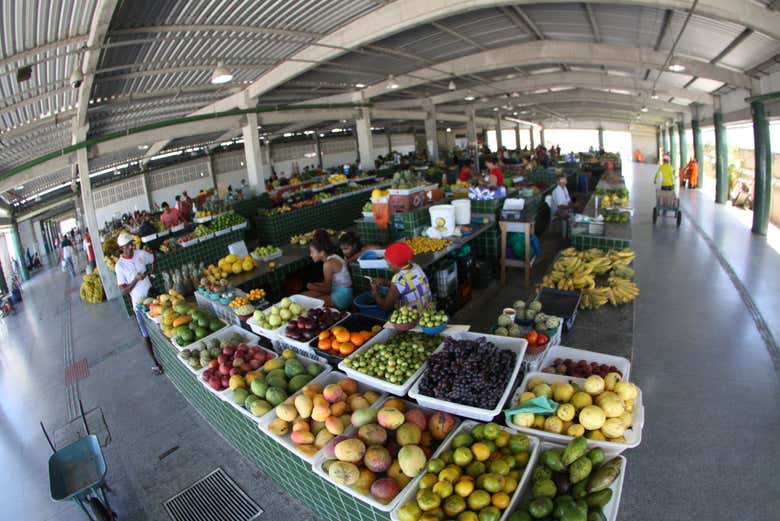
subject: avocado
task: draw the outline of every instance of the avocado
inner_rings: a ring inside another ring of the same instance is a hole
[[[542,452],[541,456],[541,460],[544,465],[550,469],[556,472],[561,472],[565,470],[565,467],[562,461],[562,451],[555,449],[549,449]]]
[[[301,374],[291,378],[287,385],[289,391],[294,393],[301,389],[313,379],[312,375],[305,374]]]
[[[296,359],[290,359],[285,362],[284,371],[285,375],[290,378],[303,374],[305,371],[305,369],[301,362]]]

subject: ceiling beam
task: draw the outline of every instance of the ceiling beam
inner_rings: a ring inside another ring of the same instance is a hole
[[[170,25],[150,26],[115,30],[111,30],[108,37],[149,33],[154,33],[159,34],[183,32],[209,32],[248,33],[259,36],[301,40],[305,42],[321,39],[325,34],[312,32],[241,25],[215,24],[174,24]]]
[[[715,64],[718,62],[731,52],[747,38],[755,32],[751,28],[746,28],[733,40],[716,56],[708,63]]]
[[[97,79],[101,83],[145,77],[157,75],[199,71],[213,71],[218,60],[216,60],[206,64],[156,68],[157,69],[146,69],[127,73],[107,75],[105,74],[118,70],[122,70],[135,67],[145,66],[148,64],[137,64],[121,66],[98,70],[97,73],[102,75]],[[252,64],[234,64],[226,65],[229,69],[248,70],[264,70],[273,64],[270,62],[260,62]],[[225,84],[225,85],[229,86],[232,84]]]
[[[660,30],[655,43],[654,47],[654,51],[659,51],[668,30],[670,26],[671,19],[673,15],[673,9],[667,9],[664,11],[664,15]],[[645,73],[644,79],[647,81],[651,72],[651,69],[647,69]]]
[[[438,30],[456,38],[479,50],[486,50],[486,47],[480,44],[474,40],[461,34],[455,30],[448,27],[440,23],[436,22],[432,22],[431,25]]]
[[[601,43],[602,39],[597,21],[590,5],[587,1],[582,4],[586,12],[587,17],[590,24],[594,39],[596,43]]]
[[[32,48],[9,56],[0,60],[0,68],[2,71],[0,74],[5,74],[11,72],[15,72],[18,67],[19,63],[44,53],[64,47],[73,46],[79,46],[84,44],[87,40],[87,35],[83,35],[64,39],[38,46]],[[63,55],[56,55],[46,59],[55,59]],[[46,60],[41,60],[33,63],[39,63]],[[21,65],[31,65],[31,63],[25,63]],[[76,50],[70,52],[78,52]]]

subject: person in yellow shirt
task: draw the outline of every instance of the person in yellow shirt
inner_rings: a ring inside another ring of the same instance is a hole
[[[658,180],[659,174],[661,175],[661,190],[674,190],[674,173],[672,168],[667,157],[664,157],[662,165],[658,168],[655,174],[654,180],[654,184],[657,184]]]

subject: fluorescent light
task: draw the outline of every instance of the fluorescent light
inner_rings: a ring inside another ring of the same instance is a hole
[[[399,88],[399,86],[394,77],[391,73],[388,77],[386,88],[390,90],[394,90]]]
[[[456,90],[456,86],[453,80],[450,80],[449,84],[448,85],[448,89],[452,91]]]
[[[467,91],[466,95],[464,98],[465,101],[473,101],[475,100],[475,96],[469,91]]]
[[[447,133],[450,133],[452,131],[450,127],[447,127],[446,130]]]
[[[521,95],[517,92],[512,92],[511,95],[512,98],[517,98]]]
[[[651,96],[651,100],[652,99],[656,100],[659,99],[659,97],[657,93],[653,92]]]
[[[679,62],[675,60],[673,60],[668,67],[669,70],[673,72],[681,72],[685,70],[687,70],[686,69],[685,65],[684,65]]]
[[[146,150],[150,148],[149,145],[143,144],[142,145],[138,145],[137,149],[138,148],[140,150]]]
[[[644,106],[639,110],[644,113],[648,112],[648,108],[645,106]]]
[[[356,83],[355,86],[356,88],[361,89],[366,87],[367,86],[363,83]]]
[[[227,83],[233,80],[233,74],[226,68],[221,61],[214,70],[212,74],[211,81],[212,84],[222,84]]]
[[[493,111],[495,112],[499,111],[499,108],[497,107],[493,107]]]

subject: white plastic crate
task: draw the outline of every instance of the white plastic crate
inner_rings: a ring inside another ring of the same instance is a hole
[[[630,448],[635,448],[641,443],[642,431],[644,423],[644,409],[642,391],[638,388],[638,396],[634,402],[633,421],[632,427],[625,431],[624,437],[627,441],[623,443],[593,440],[587,439],[588,448],[599,447],[608,455],[617,455]],[[517,403],[520,395],[526,390],[529,379],[539,378],[548,383],[559,382],[565,382],[576,383],[579,387],[583,386],[586,379],[539,372],[527,373],[522,382],[517,388],[506,408],[512,408]],[[574,437],[563,434],[558,434],[536,429],[516,426],[512,424],[510,429],[527,434],[538,436],[543,440],[564,445],[569,443]]]
[[[511,373],[504,392],[493,409],[489,410],[434,398],[421,394],[419,387],[422,376],[418,377],[408,393],[410,397],[416,400],[420,405],[481,421],[490,421],[502,411],[513,389],[527,346],[526,339],[482,334],[480,333],[465,332],[452,335],[455,340],[476,340],[480,337],[484,337],[498,348],[515,352],[516,356],[515,364]]]
[[[276,341],[284,337],[282,334],[288,323],[284,323],[278,328],[270,330],[261,327],[250,317],[246,322],[252,331],[267,338],[272,341]],[[291,301],[301,306],[306,312],[310,309],[321,307],[324,305],[324,300],[318,299],[302,295],[293,295],[289,297]],[[278,302],[266,309],[279,305]]]
[[[287,322],[278,332],[279,340],[285,343],[296,347],[302,351],[307,352],[315,353],[315,350],[308,344],[317,336],[305,341],[299,341],[288,337],[285,332],[287,324]],[[329,329],[339,324],[348,318],[351,314],[345,311],[345,315],[340,319],[327,328]],[[337,308],[329,308],[334,310]]]
[[[198,342],[207,340],[212,338],[219,333],[226,327],[230,327],[230,325],[225,323],[224,320],[219,319],[222,323],[227,325],[226,326],[200,339],[195,339],[189,344],[185,346],[179,345],[175,340],[175,338],[171,338],[170,340],[173,346],[179,351],[185,348],[189,347]]]
[[[583,360],[616,367],[622,375],[622,379],[626,381],[630,381],[630,376],[631,364],[626,358],[610,355],[558,345],[556,345],[547,350],[543,360],[538,371],[551,365],[556,358],[566,359],[570,359],[574,361]]]
[[[533,436],[528,436],[531,443],[529,460],[518,483],[517,487],[511,496],[509,505],[503,511],[499,521],[505,521],[515,510],[524,490],[529,482],[532,469],[535,465],[539,456],[541,441],[537,438]],[[397,496],[395,501],[396,505],[390,515],[391,521],[399,521],[398,512],[401,506],[413,500],[418,492],[418,485],[419,481],[425,472],[416,478]],[[452,431],[444,443],[442,443],[433,456],[435,459],[442,451],[450,449],[452,440],[458,433],[471,430],[480,423],[466,420],[462,422],[459,426]],[[502,426],[501,429],[510,432],[507,428]]]
[[[310,464],[314,463],[320,456],[321,449],[313,455],[309,456],[299,451],[296,444],[291,439],[291,433],[280,437],[270,432],[269,425],[277,416],[274,408],[261,419],[258,423],[259,429],[291,453]],[[308,383],[311,384],[317,384],[324,387],[330,384],[334,384],[347,377],[345,374],[337,371],[332,371],[327,373],[322,373]],[[385,401],[387,395],[376,389],[362,383],[358,383],[358,392],[363,393],[370,391],[375,391],[379,393],[379,397],[371,407],[376,409],[377,404]],[[351,426],[345,429],[344,434],[349,436],[357,430]],[[298,396],[303,391],[300,390],[291,395],[291,397]]]

